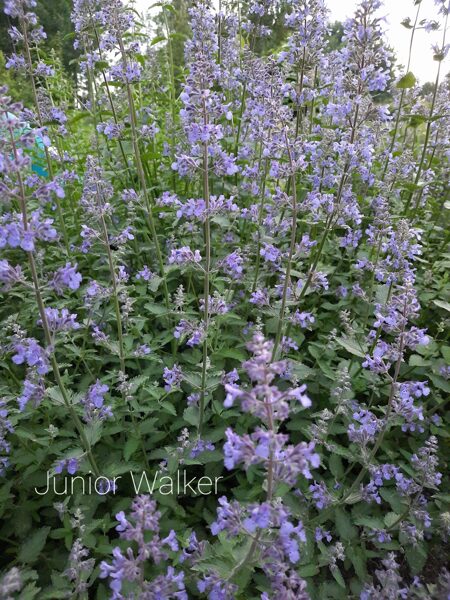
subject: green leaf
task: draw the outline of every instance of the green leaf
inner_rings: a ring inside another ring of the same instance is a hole
[[[354,461],[354,458],[352,453],[346,448],[337,444],[333,444],[332,447],[332,452],[344,457],[350,460]]]
[[[134,437],[133,438],[129,438],[125,444],[124,449],[124,457],[127,462],[129,459],[134,453],[137,449],[139,445],[139,441],[138,438]]]
[[[379,492],[382,498],[389,503],[395,513],[402,514],[405,508],[400,495],[395,490],[388,488],[384,487],[379,490]]]
[[[156,292],[158,289],[160,284],[163,280],[160,276],[154,275],[148,284],[149,289],[153,292]]]
[[[32,600],[38,597],[38,593],[40,592],[41,588],[36,587],[35,581],[28,584],[21,590],[20,595],[20,600]],[[67,597],[67,591],[65,596],[63,596],[61,591],[61,595],[54,595],[53,598],[55,600],[58,598],[62,598]]]
[[[39,529],[32,535],[24,541],[20,548],[17,558],[18,562],[30,564],[34,563],[38,559],[39,555],[44,547],[47,538],[51,528],[49,527],[44,527]]]
[[[160,402],[160,406],[164,409],[164,411],[169,413],[173,415],[173,416],[177,416],[177,413],[175,407],[168,401],[162,401],[164,402]]]
[[[162,35],[155,37],[151,42],[151,46],[155,45],[162,41],[165,41],[166,39],[166,37]]]
[[[196,406],[191,406],[186,408],[183,414],[183,417],[186,422],[193,426],[197,426],[199,422],[199,410]]]
[[[161,315],[167,315],[169,312],[166,307],[162,306],[158,304],[151,303],[147,303],[144,307],[146,310],[152,314],[163,316]]]
[[[363,582],[367,577],[367,570],[366,565],[367,559],[366,554],[364,548],[358,548],[358,550],[350,553],[350,559],[354,567],[356,573],[359,579]]]
[[[413,574],[417,574],[422,571],[427,559],[427,553],[425,548],[422,544],[416,547],[408,546],[405,549],[405,555],[409,565]]]
[[[450,393],[450,381],[447,380],[443,377],[436,375],[431,375],[430,373],[430,378],[434,385],[447,393]]]
[[[318,574],[319,572],[319,568],[317,564],[312,564],[312,563],[300,567],[298,570],[299,575],[303,578],[312,577]]]
[[[173,32],[169,34],[170,39],[175,39],[184,40],[188,39],[188,36],[186,34],[178,32]]]
[[[213,356],[218,357],[234,359],[240,362],[246,361],[247,356],[245,352],[236,348],[224,348],[216,352],[215,352]]]
[[[395,523],[399,523],[400,521],[400,515],[394,512],[390,512],[385,515],[384,520],[385,525],[389,528],[393,526]]]
[[[347,338],[336,338],[336,342],[350,353],[361,358],[365,358],[365,355],[361,346],[356,340]]]
[[[310,376],[312,376],[314,372],[311,368],[298,361],[290,360],[291,370],[291,372],[298,376],[301,380],[303,380]]]
[[[142,385],[149,379],[148,375],[139,375],[129,380],[128,384],[130,385],[130,391],[131,393],[135,393],[139,388]]]
[[[396,87],[400,89],[406,89],[414,87],[415,83],[416,83],[416,79],[413,73],[412,72],[408,72],[397,82]]]
[[[95,421],[85,427],[85,434],[90,446],[92,447],[100,440],[102,432],[102,423],[98,421],[96,423]]]
[[[438,300],[433,300],[433,303],[440,308],[441,308],[447,311],[448,312],[450,312],[450,303],[444,301]]]
[[[83,119],[90,118],[91,116],[92,115],[88,112],[80,112],[71,119],[69,121],[70,124],[73,125],[77,122]]]
[[[335,567],[330,568],[334,578],[338,584],[338,585],[344,589],[346,589],[345,581],[344,580],[339,568],[337,566],[333,566]]]
[[[139,426],[140,433],[145,435],[146,434],[154,433],[156,429],[155,424],[157,422],[157,418],[150,418],[141,422]]]
[[[348,514],[341,508],[336,508],[335,513],[335,518],[336,528],[340,537],[344,540],[349,541],[356,538],[358,535],[358,531],[356,527],[352,525],[351,520]]]
[[[409,126],[415,128],[424,123],[428,120],[427,119],[424,115],[418,115],[412,115],[409,121]],[[414,186],[415,188],[418,186]]]
[[[380,529],[384,529],[385,525],[382,518],[380,517],[361,516],[354,519],[356,525],[364,526],[374,530]]]
[[[47,388],[46,391],[46,395],[47,395],[52,399],[55,404],[61,405],[65,405],[65,402],[60,390],[56,385],[55,387]]]
[[[344,468],[342,462],[342,461],[339,455],[333,453],[330,457],[329,464],[329,468],[331,472],[336,478],[336,479],[340,479],[343,476],[344,472]]]
[[[412,356],[411,354],[409,361],[409,365],[413,367],[421,367],[430,366],[431,362],[430,361],[425,359],[419,355],[413,354]]]

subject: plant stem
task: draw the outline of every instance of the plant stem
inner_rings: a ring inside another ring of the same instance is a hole
[[[442,65],[442,60],[438,60],[438,66],[430,109],[427,124],[424,142],[418,169],[414,183],[417,188],[418,183],[419,183],[425,161],[431,130],[432,122],[437,96],[440,78],[440,74]],[[408,215],[409,210],[414,191],[414,190],[410,192],[406,202],[404,211],[405,215]],[[442,47],[444,50],[445,45],[449,13],[447,13],[444,24],[444,30],[442,43]],[[416,215],[420,199],[420,195],[414,209],[414,216]]]
[[[128,103],[132,142],[133,146],[135,163],[146,207],[146,215],[155,247],[160,273],[163,283],[163,288],[166,306],[169,310],[170,302],[168,289],[164,271],[164,265],[160,246],[157,234],[150,200],[138,140],[136,122],[136,114],[134,104],[133,96],[130,83],[126,81],[126,87]],[[126,72],[127,62],[125,47],[121,36],[119,34],[118,41],[121,52],[122,61],[124,72]]]
[[[43,130],[43,119],[39,104],[36,85],[33,73],[33,65],[28,36],[28,30],[27,25],[22,18],[20,22],[23,35],[24,45],[27,61],[31,85],[34,103],[36,107],[36,111],[39,127]],[[64,220],[60,200],[56,194],[55,197],[55,202],[57,209],[58,218],[63,236],[67,254],[70,255],[70,246]],[[47,146],[44,143],[44,150],[48,169],[49,177],[53,180],[53,172],[51,160]]]
[[[398,353],[399,355],[395,367],[394,375],[391,380],[390,390],[385,417],[385,422],[370,453],[367,464],[372,464],[374,458],[378,450],[381,445],[389,423],[389,418],[392,411],[392,405],[397,385],[397,381],[399,376],[401,365],[403,361],[403,354],[405,342],[405,323],[403,323],[399,338],[400,340]],[[342,504],[350,496],[355,489],[357,489],[367,471],[367,467],[365,465],[361,470],[346,494],[340,501]],[[406,304],[406,300],[405,302],[403,316],[405,320]]]
[[[61,376],[58,363],[55,356],[54,351],[51,351],[50,360],[55,379],[65,405],[78,432],[85,451],[94,473],[98,477],[100,473],[94,456],[89,441],[86,436],[83,425],[73,406]],[[33,252],[27,252],[32,278],[34,290],[46,342],[47,348],[52,348],[53,344],[53,340],[48,323],[44,301],[40,289],[36,265],[34,258]],[[29,228],[28,215],[27,211],[24,184],[19,170],[17,174],[19,186],[19,199],[22,215],[23,226],[26,232]],[[10,132],[11,139],[15,160],[18,161],[17,150],[12,132]]]
[[[204,309],[203,313],[204,327],[205,328],[202,353],[202,362],[201,389],[199,405],[199,415],[198,432],[200,437],[204,421],[205,401],[206,382],[208,355],[208,339],[209,317],[209,304],[210,284],[209,279],[210,275],[211,253],[211,239],[209,209],[210,204],[209,173],[208,145],[205,141],[203,148],[203,193],[206,213],[204,227],[205,274],[204,277]],[[203,121],[206,129],[208,123],[208,119],[205,100],[203,100]]]
[[[97,195],[99,202],[100,221],[107,255],[113,288],[113,301],[116,319],[116,323],[118,339],[120,367],[124,376],[126,376],[125,353],[124,348],[122,320],[119,301],[118,292],[117,280],[114,262],[109,242],[107,228],[102,208],[102,201],[98,186],[97,187]],[[139,430],[139,427],[130,404],[127,402],[125,392],[122,392],[123,401],[127,404],[135,434],[139,441],[143,455],[145,465],[148,471],[150,467],[148,460],[145,445]]]
[[[163,5],[162,10],[166,30],[167,40],[167,46],[169,61],[169,69],[171,81],[170,90],[170,100],[172,120],[171,127],[171,144],[172,162],[174,161],[175,139],[176,108],[175,82],[174,63],[172,43],[170,29],[165,8]],[[177,179],[174,170],[172,173],[172,181],[174,193],[177,193]]]
[[[391,143],[389,149],[386,159],[381,181],[384,181],[385,177],[393,150],[394,149],[402,110],[405,93],[405,89],[402,89],[399,102],[394,130]],[[419,2],[417,9],[414,25],[411,32],[408,60],[406,69],[406,73],[409,72],[411,60],[413,43],[417,25],[420,8],[421,4]]]
[[[295,251],[296,236],[297,228],[297,198],[295,170],[290,146],[286,130],[285,132],[285,139],[291,173],[292,191],[292,219],[291,234],[289,252],[286,268],[282,296],[282,300],[280,310],[276,335],[272,353],[272,361],[276,356],[276,354],[281,341],[283,327],[286,307],[287,298],[290,281],[290,276],[293,256]]]
[[[262,224],[264,213],[264,205],[267,176],[269,161],[266,157],[263,178],[261,184],[261,191],[259,211],[257,236],[256,259],[255,272],[252,290],[254,292],[257,286],[261,259],[260,255],[261,245],[261,232]],[[262,151],[262,144],[261,146],[261,153]]]

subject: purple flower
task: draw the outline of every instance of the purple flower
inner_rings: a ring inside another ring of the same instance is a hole
[[[431,436],[419,450],[411,458],[411,464],[425,486],[435,488],[440,485],[442,478],[442,474],[437,471],[438,461],[437,455],[438,445],[437,439],[435,436]]]
[[[281,349],[283,353],[287,353],[291,350],[295,350],[295,351],[299,349],[298,345],[292,338],[285,336],[283,336],[281,342]]]
[[[224,463],[226,468],[230,470],[241,462],[247,470],[251,465],[262,464],[267,468],[271,460],[275,461],[273,476],[275,480],[282,481],[294,486],[300,474],[307,478],[312,478],[310,468],[317,468],[321,462],[318,454],[314,452],[314,443],[301,442],[295,446],[286,444],[288,437],[283,434],[277,434],[259,429],[250,435],[246,434],[240,436],[228,428],[225,433],[227,440],[224,446]]]
[[[172,249],[168,260],[169,264],[178,264],[180,265],[192,263],[197,264],[201,262],[201,256],[199,250],[192,251],[189,246],[185,246],[178,249]]]
[[[0,260],[0,283],[3,284],[0,290],[4,292],[9,290],[13,285],[20,282],[24,282],[24,276],[22,270],[20,266],[12,267],[7,260]]]
[[[280,540],[283,546],[284,551],[291,563],[297,563],[300,559],[299,546],[299,542],[306,542],[306,537],[303,526],[300,522],[296,527],[290,521],[284,521],[280,528]]]
[[[268,503],[264,503],[257,506],[250,511],[250,515],[243,521],[243,525],[250,533],[254,533],[257,528],[264,529],[268,528],[271,522],[272,506]]]
[[[109,121],[105,123],[99,123],[97,126],[97,131],[104,134],[109,140],[118,139],[121,137],[124,128],[122,124],[117,124],[113,121]]]
[[[68,310],[64,308],[60,310],[58,309],[48,307],[45,310],[46,321],[50,331],[53,333],[65,331],[75,330],[80,328],[80,324],[76,320],[78,315],[74,314],[70,314]],[[37,322],[38,325],[42,325],[42,321],[40,318]]]
[[[45,351],[34,338],[26,338],[14,343],[13,346],[15,353],[12,358],[13,362],[18,365],[25,363],[31,367],[35,367],[38,374],[43,375],[47,373],[50,369],[50,367],[47,355]]]
[[[224,299],[216,292],[213,296],[208,296],[208,315],[223,315],[230,311],[230,307]],[[205,298],[200,298],[199,305],[200,309],[204,312],[205,306]]]
[[[195,531],[193,531],[190,536],[188,541],[189,543],[187,547],[183,549],[182,555],[180,557],[180,562],[190,561],[188,563],[192,563],[202,556],[206,547],[206,541],[198,541]]]
[[[242,277],[244,269],[243,268],[244,261],[238,249],[230,254],[225,257],[221,262],[220,260],[220,265],[225,272],[227,274],[234,279],[239,279]]]
[[[213,451],[215,448],[214,443],[213,445],[211,441],[206,441],[200,438],[195,443],[190,452],[190,458],[195,458],[205,451]]]
[[[18,405],[21,412],[25,409],[28,403],[32,402],[34,407],[38,406],[44,397],[45,391],[44,380],[39,374],[31,372],[27,374],[27,376],[23,383],[23,387],[21,395],[17,399]]]
[[[197,587],[200,593],[207,593],[210,600],[233,600],[238,590],[238,586],[228,581],[221,579],[219,575],[214,572],[205,576],[201,579],[197,581]]]
[[[22,55],[18,55],[14,53],[13,53],[9,55],[8,60],[7,60],[5,65],[6,69],[12,69],[18,71],[25,70],[27,66],[25,59]]]
[[[310,493],[312,491],[312,498],[318,510],[325,508],[331,504],[332,498],[328,491],[326,486],[324,482],[319,483],[315,482],[309,486]]]
[[[53,68],[42,61],[39,61],[36,66],[34,71],[35,75],[43,77],[50,77],[54,76],[55,72]]]
[[[9,459],[6,455],[10,453],[11,448],[10,444],[7,440],[6,437],[9,433],[13,433],[14,429],[9,419],[8,420],[9,413],[7,407],[6,402],[0,399],[0,451],[2,456],[0,458],[0,476],[3,476],[10,463]]]
[[[35,250],[35,240],[48,241],[55,241],[57,238],[57,233],[53,226],[53,219],[41,219],[42,211],[43,210],[39,209],[32,212],[29,219],[29,225],[27,229],[24,228],[21,215],[17,213],[6,215],[0,222],[0,249],[8,246],[12,248],[20,247],[25,251],[30,252]]]
[[[109,391],[109,387],[97,380],[95,384],[91,385],[88,389],[87,393],[82,398],[81,403],[84,407],[84,419],[87,423],[98,420],[102,421],[113,416],[112,410],[110,406],[104,406],[104,396]]]
[[[146,344],[144,344],[139,346],[133,351],[133,355],[137,357],[141,357],[148,356],[151,352],[151,348]]]
[[[71,475],[75,474],[79,467],[78,458],[70,458],[68,459],[63,459],[58,462],[55,467],[54,470],[56,474],[61,474],[65,469]]]
[[[143,269],[139,271],[136,275],[136,279],[139,280],[141,279],[147,282],[151,280],[154,277],[154,273],[151,272],[147,265],[144,265]]]
[[[272,244],[264,243],[262,248],[260,250],[260,254],[266,262],[278,263],[281,255],[281,252],[274,246]]]
[[[351,423],[348,428],[348,434],[350,441],[354,442],[365,447],[368,443],[374,442],[376,435],[381,427],[379,420],[375,416],[375,415],[368,410],[364,409],[361,409],[353,413],[353,417],[358,423],[358,425]]]
[[[439,374],[447,380],[450,379],[450,365],[444,365],[439,368]]]
[[[391,541],[392,541],[392,537],[386,530],[382,529],[378,529],[370,532],[370,537],[374,538],[378,543],[387,543]]]
[[[332,537],[329,531],[327,531],[320,527],[316,527],[315,532],[315,539],[317,542],[326,539],[327,543],[332,541]]]
[[[296,325],[298,325],[303,328],[307,328],[308,327],[315,322],[315,317],[311,313],[307,312],[301,312],[297,310],[290,318],[291,322]]]
[[[198,406],[198,403],[200,399],[200,394],[198,393],[191,393],[187,398],[187,402],[188,406]]]
[[[62,294],[64,292],[64,288],[68,288],[72,290],[77,290],[80,286],[82,279],[82,277],[77,271],[78,264],[73,265],[69,262],[63,267],[62,267],[55,272],[51,284],[55,290],[58,294]]]
[[[136,496],[132,504],[129,518],[121,511],[115,515],[118,522],[116,529],[121,539],[134,543],[137,548],[136,554],[129,545],[125,555],[119,547],[114,548],[112,564],[104,561],[100,564],[100,578],[110,578],[110,588],[113,593],[112,597],[118,600],[122,598],[121,590],[124,582],[134,583],[140,580],[140,589],[144,598],[176,598],[180,600],[188,600],[184,588],[183,573],[176,573],[172,567],[168,567],[166,574],[158,576],[149,582],[144,579],[144,566],[151,558],[156,565],[168,558],[167,548],[174,552],[178,551],[179,547],[173,529],[164,539],[159,536],[159,522],[161,515],[157,509],[156,502],[147,495]]]
[[[269,305],[270,302],[269,297],[268,290],[266,289],[260,290],[262,289],[258,289],[251,293],[250,302],[258,306],[262,306]]]
[[[238,381],[239,379],[239,375],[237,369],[233,369],[232,371],[223,374],[222,377],[221,381],[222,385],[230,385]]]
[[[203,324],[201,323],[198,325],[189,321],[182,319],[176,327],[174,331],[174,336],[177,340],[188,335],[187,345],[192,347],[201,344],[205,336],[205,332]]]
[[[241,521],[243,514],[243,509],[237,501],[228,502],[227,496],[223,496],[218,499],[219,506],[217,508],[217,520],[212,523],[210,527],[212,534],[216,535],[221,531],[226,530],[231,535],[237,535],[241,529]]]
[[[127,556],[125,557],[119,547],[115,547],[113,550],[113,559],[111,565],[105,561],[100,562],[100,578],[110,578],[110,588],[112,592],[111,600],[119,600],[123,597],[121,593],[123,582],[124,580],[132,582],[138,579],[140,572],[137,561],[134,556],[131,548],[127,548]]]
[[[175,363],[172,368],[166,367],[164,368],[163,377],[165,384],[164,389],[168,392],[172,391],[180,386],[183,379],[183,373],[180,367]]]

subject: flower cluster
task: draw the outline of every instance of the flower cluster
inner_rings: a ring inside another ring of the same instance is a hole
[[[225,432],[227,441],[224,446],[224,462],[227,469],[232,470],[241,462],[247,471],[251,465],[260,465],[267,478],[267,502],[243,506],[237,501],[229,502],[225,496],[219,499],[220,507],[217,512],[218,519],[211,525],[211,532],[216,535],[223,530],[233,537],[243,533],[256,534],[257,545],[261,545],[262,568],[271,581],[274,592],[288,591],[289,575],[279,576],[300,560],[299,543],[307,541],[301,521],[295,526],[289,519],[289,511],[279,498],[274,499],[274,490],[278,484],[284,483],[291,487],[296,485],[301,475],[308,479],[313,478],[310,469],[320,467],[320,457],[314,450],[314,442],[290,445],[288,435],[277,432],[278,423],[287,419],[291,403],[304,408],[311,406],[311,401],[306,394],[306,385],[295,387],[282,391],[274,384],[274,379],[287,371],[286,361],[273,361],[274,344],[257,331],[247,346],[253,356],[242,365],[252,384],[247,390],[231,382],[236,377],[228,377],[229,383],[224,383],[227,394],[224,405],[230,408],[236,400],[240,402],[242,410],[258,417],[264,425],[250,434],[238,435],[230,427]],[[266,535],[271,541],[267,546]],[[304,589],[303,583],[299,582],[300,588]]]
[[[450,351],[445,336],[448,319],[445,213],[448,209],[450,80],[443,76],[447,51],[448,0],[435,0],[436,13],[430,20],[425,2],[413,1],[403,22],[411,51],[403,70],[385,41],[382,0],[359,0],[353,15],[341,24],[331,22],[332,1],[316,0],[163,3],[144,16],[127,0],[73,0],[71,17],[63,9],[46,35],[37,16],[52,20],[43,0],[4,0],[0,32],[10,38],[5,75],[11,90],[0,87],[0,281],[2,341],[0,345],[0,490],[5,572],[0,574],[0,598],[49,596],[49,581],[57,597],[109,597],[119,600],[260,598],[294,600],[328,597],[409,598],[448,597],[450,576],[444,569],[450,522],[445,476]],[[442,39],[430,50],[437,68],[433,84],[419,84],[412,59],[419,30]],[[53,503],[63,479],[73,492]],[[38,494],[39,474],[47,472],[48,492]],[[53,530],[55,509],[63,524]],[[43,517],[41,527],[26,512]]]
[[[150,582],[144,580],[144,565],[150,558],[156,565],[168,559],[168,551],[176,552],[179,548],[175,533],[172,529],[168,536],[161,538],[159,523],[161,514],[156,508],[156,503],[148,496],[142,495],[136,497],[132,504],[129,519],[123,511],[116,514],[117,523],[116,530],[119,534],[120,539],[125,540],[129,543],[124,553],[118,545],[113,550],[113,559],[111,563],[103,561],[100,566],[100,578],[109,578],[112,594],[111,599],[118,600],[123,597],[122,587],[137,591],[140,598],[148,599],[162,597],[187,600],[183,579],[184,572],[176,573],[172,567],[168,567],[167,573],[158,576]],[[153,533],[149,541],[147,532]],[[135,551],[132,546],[136,547]]]

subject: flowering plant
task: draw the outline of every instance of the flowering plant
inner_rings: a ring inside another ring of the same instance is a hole
[[[0,88],[0,248],[1,338],[0,425],[1,598],[146,599],[315,599],[448,598],[450,577],[444,560],[450,532],[448,465],[449,381],[447,237],[443,220],[448,207],[450,80],[443,77],[449,2],[435,0],[442,24],[422,18],[420,0],[412,2],[416,17],[404,20],[413,44],[417,29],[442,30],[442,44],[434,50],[437,74],[430,91],[420,87],[408,66],[402,71],[384,37],[381,0],[361,0],[337,37],[332,35],[326,0],[252,0],[248,3],[163,2],[147,21],[125,0],[72,0],[73,41],[78,57],[76,92],[48,44],[38,17],[40,0],[3,0],[13,50],[5,66],[19,82],[28,81],[33,101],[25,105],[4,86]],[[179,23],[188,18],[188,36]]]

